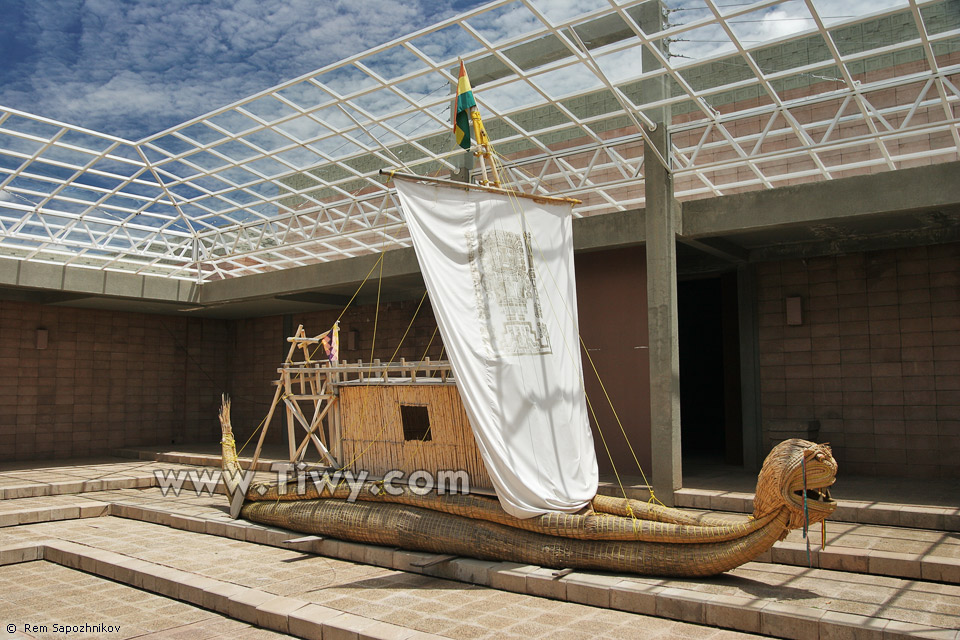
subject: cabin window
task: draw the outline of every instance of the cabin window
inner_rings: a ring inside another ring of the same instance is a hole
[[[432,437],[430,426],[428,407],[427,405],[411,405],[401,404],[400,409],[404,440],[431,441]]]

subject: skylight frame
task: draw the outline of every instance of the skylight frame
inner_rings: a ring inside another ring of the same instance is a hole
[[[583,198],[574,215],[586,216],[643,207],[643,129],[654,124],[647,114],[661,108],[689,110],[666,124],[674,140],[669,153],[680,199],[707,197],[810,180],[828,180],[858,171],[895,170],[904,163],[945,161],[960,158],[960,61],[942,65],[935,52],[938,43],[960,41],[960,29],[928,33],[923,13],[942,0],[909,0],[909,5],[826,23],[812,0],[803,0],[814,26],[772,41],[742,42],[731,24],[739,17],[769,10],[785,0],[762,0],[734,8],[703,0],[708,14],[687,23],[644,31],[634,18],[641,0],[608,0],[608,6],[553,23],[531,0],[498,0],[263,91],[135,142],[10,109],[0,108],[0,138],[34,151],[0,150],[0,258],[46,262],[204,282],[365,255],[411,245],[392,190],[376,173],[381,168],[456,170],[463,158],[447,134],[457,59],[435,59],[418,46],[417,39],[454,26],[477,43],[464,58],[469,67],[487,65],[501,76],[475,79],[474,92],[498,148],[518,150],[504,154],[504,169],[524,190]],[[919,37],[843,55],[833,37],[833,31],[906,13],[912,16]],[[767,72],[756,62],[754,53],[819,35],[831,54],[818,62]],[[691,61],[662,52],[660,42],[712,26],[722,31],[736,50]],[[471,23],[479,14],[520,4],[536,19],[534,31],[491,42]],[[919,48],[927,68],[876,79],[859,81],[850,68],[886,56],[906,55]],[[696,91],[685,75],[735,55],[750,69],[745,78]],[[596,58],[644,51],[660,65],[613,84]],[[508,54],[517,46],[550,37],[566,48],[566,54],[525,68]],[[594,76],[598,88],[554,96],[540,78],[569,70]],[[422,66],[386,79],[363,60],[396,50],[415,57]],[[591,49],[581,41],[575,29],[604,20],[628,26],[630,33]],[[516,83],[536,96],[535,104],[494,110],[483,94]],[[680,93],[644,103],[633,102],[630,86],[659,79]],[[738,91],[765,96],[766,104],[731,110],[722,100]],[[885,92],[922,85],[915,101],[877,107]],[[902,152],[899,145],[917,137],[947,136],[952,144]],[[302,104],[283,93],[305,82],[324,98],[315,104]],[[364,78],[360,85],[335,90],[317,78],[343,75],[345,70]],[[809,95],[783,96],[775,86],[808,77]],[[377,116],[358,102],[389,95],[392,107]],[[3,126],[12,116],[49,132],[47,136]],[[609,97],[616,101],[606,112],[573,106]],[[129,175],[117,175],[96,167],[106,161],[130,167]],[[81,165],[43,156],[52,149],[87,161]],[[224,119],[234,112],[245,118],[242,131],[227,129]],[[559,120],[542,126],[530,114],[546,109]],[[290,131],[294,122],[318,125],[305,138]],[[425,96],[404,90],[420,83],[438,87]],[[834,68],[839,72],[834,88],[817,87],[817,79],[829,80]],[[280,116],[271,117],[258,107],[271,99]],[[400,128],[416,118],[419,128],[405,135]],[[751,121],[760,124],[759,130],[741,133]],[[844,153],[866,157],[843,161]],[[90,149],[74,142],[90,139]]]

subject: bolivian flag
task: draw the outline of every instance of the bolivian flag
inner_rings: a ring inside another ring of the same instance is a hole
[[[470,138],[470,125],[471,121],[470,110],[476,106],[469,80],[463,63],[461,60],[459,74],[456,103],[456,113],[454,131],[457,144],[465,150],[469,150],[471,145]]]

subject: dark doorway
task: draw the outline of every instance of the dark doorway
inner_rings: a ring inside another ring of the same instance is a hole
[[[743,464],[736,278],[735,274],[678,282],[678,312],[681,412],[681,442],[684,458],[737,465]]]

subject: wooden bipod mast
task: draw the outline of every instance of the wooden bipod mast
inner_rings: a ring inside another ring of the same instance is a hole
[[[476,148],[473,152],[474,156],[479,159],[481,169],[482,177],[479,182],[481,185],[501,188],[501,182],[494,158],[491,145],[478,108],[475,105],[471,110],[471,118],[477,142]],[[488,162],[494,179],[492,181],[488,179],[487,166]]]
[[[296,464],[303,461],[308,443],[312,442],[319,454],[333,467],[339,468],[337,459],[319,437],[323,435],[322,425],[325,418],[330,426],[330,438],[339,445],[339,424],[338,397],[335,392],[336,374],[324,371],[324,363],[311,360],[308,345],[320,343],[325,334],[311,338],[306,336],[303,325],[299,325],[295,335],[286,339],[291,343],[278,379],[275,383],[275,394],[263,423],[261,433],[248,472],[255,473],[267,432],[276,409],[282,400],[285,407],[289,463]],[[237,518],[245,496],[242,490],[235,494],[231,506],[231,517]],[[301,400],[313,401],[312,418],[308,421],[299,404]],[[301,441],[296,445],[296,427],[298,423],[306,432]],[[294,362],[293,357],[298,349],[303,350],[304,362]]]

